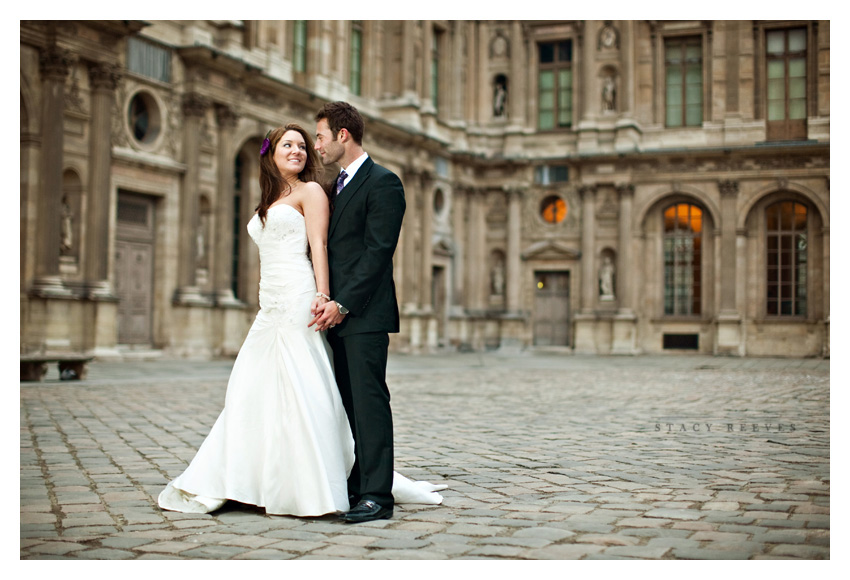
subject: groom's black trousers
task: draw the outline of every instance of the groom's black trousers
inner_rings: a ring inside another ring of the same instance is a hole
[[[356,460],[348,481],[349,494],[376,502],[384,507],[393,507],[392,485],[393,479],[393,428],[390,404],[390,395],[386,382],[386,372],[389,337],[386,332],[354,334],[342,337],[329,333],[328,339],[333,351],[336,380],[349,421],[355,443]]]

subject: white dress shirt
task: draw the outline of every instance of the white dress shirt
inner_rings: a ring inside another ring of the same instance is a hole
[[[348,167],[343,168],[347,175],[344,181],[344,185],[342,186],[347,186],[357,171],[362,165],[369,156],[365,151],[362,155],[352,162],[350,163]]]

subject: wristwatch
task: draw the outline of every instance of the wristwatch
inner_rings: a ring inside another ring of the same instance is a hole
[[[345,315],[349,314],[349,309],[348,309],[340,304],[339,302],[335,302],[338,308],[340,314]]]

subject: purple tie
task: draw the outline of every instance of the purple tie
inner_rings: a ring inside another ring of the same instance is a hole
[[[340,191],[343,189],[345,180],[348,176],[346,172],[342,170],[339,175],[336,184],[336,195],[339,195]]]

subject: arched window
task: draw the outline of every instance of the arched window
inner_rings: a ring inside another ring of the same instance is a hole
[[[240,290],[240,259],[241,233],[243,228],[241,211],[242,197],[242,169],[243,161],[241,155],[237,155],[235,159],[234,170],[234,180],[232,240],[231,275],[231,287],[234,297],[242,299],[242,294]]]
[[[308,33],[306,20],[296,20],[294,23],[293,56],[293,65],[296,72],[305,72],[307,65],[307,35]]]
[[[766,221],[767,315],[774,316],[807,316],[808,242],[808,211],[804,204],[793,201],[781,201],[766,207]]]
[[[349,81],[350,91],[355,95],[361,95],[362,93],[363,30],[363,25],[362,21],[357,20],[351,22],[350,52],[350,62]]]
[[[702,270],[703,211],[695,205],[687,203],[677,203],[664,210],[664,236],[663,241],[664,263],[664,314],[669,315],[696,315],[701,313],[702,301]]]

